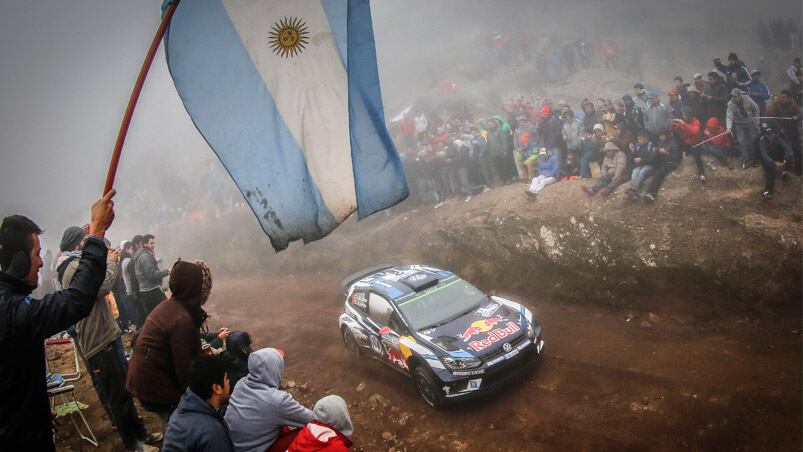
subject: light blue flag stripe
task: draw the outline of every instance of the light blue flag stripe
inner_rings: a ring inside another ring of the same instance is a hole
[[[385,125],[369,0],[348,0],[347,44],[348,58],[349,114],[352,158],[355,177],[355,183],[358,211],[358,218],[362,219],[378,211],[393,206],[408,197],[409,191],[400,160],[394,144]]]
[[[168,65],[178,92],[195,125],[218,156],[244,196],[277,251],[285,249],[290,241],[301,239],[308,242],[322,238],[339,225],[324,203],[310,175],[301,149],[282,118],[272,97],[244,47],[241,40],[220,0],[189,0],[178,4],[166,43]]]

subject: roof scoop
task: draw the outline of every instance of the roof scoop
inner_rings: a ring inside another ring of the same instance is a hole
[[[400,282],[416,292],[419,292],[433,286],[437,285],[439,281],[437,275],[422,272],[418,272],[407,276],[399,280]]]

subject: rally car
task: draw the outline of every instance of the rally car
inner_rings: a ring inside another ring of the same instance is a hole
[[[452,400],[465,399],[498,387],[527,368],[541,353],[544,345],[540,326],[527,308],[520,304],[500,297],[487,295],[451,272],[420,265],[383,265],[365,269],[347,277],[341,284],[346,296],[345,311],[339,318],[340,331],[345,345],[355,356],[367,355],[383,362],[412,378],[422,398],[432,407],[439,408]]]

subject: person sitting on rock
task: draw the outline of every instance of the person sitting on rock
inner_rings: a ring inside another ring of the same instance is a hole
[[[634,167],[631,174],[630,187],[626,193],[638,199],[641,187],[646,180],[655,170],[656,151],[646,132],[642,132],[638,134],[637,143],[630,145]]]
[[[303,427],[315,419],[314,413],[296,401],[290,393],[284,390],[281,384],[284,368],[283,351],[271,348],[264,348],[251,353],[248,359],[248,375],[236,385],[230,398],[225,418],[230,430],[235,449],[239,451],[285,451],[299,432],[298,428]]]
[[[524,193],[531,198],[535,198],[539,192],[549,185],[556,182],[559,178],[561,173],[561,166],[559,158],[556,152],[548,152],[546,148],[541,148],[539,152],[539,175],[533,179],[530,188]]]
[[[656,151],[656,157],[654,163],[656,169],[652,177],[645,188],[639,195],[639,199],[649,202],[654,202],[658,192],[666,177],[678,167],[679,163],[683,159],[683,154],[676,142],[668,132],[659,133],[657,140],[653,144]]]
[[[353,432],[353,427],[345,400],[336,395],[329,395],[319,400],[315,405],[313,410],[315,420],[307,424],[298,434],[286,452],[345,452],[352,444],[350,438]]]
[[[604,145],[605,158],[604,157],[601,169],[602,174],[597,183],[590,187],[582,185],[581,189],[590,196],[600,193],[605,198],[619,186],[626,182],[629,178],[627,171],[627,156],[614,142],[609,142]]]

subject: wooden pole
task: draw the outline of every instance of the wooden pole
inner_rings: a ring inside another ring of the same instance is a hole
[[[103,194],[108,193],[113,187],[115,178],[123,147],[133,114],[141,92],[143,85],[161,41],[169,25],[179,1],[177,0],[168,7],[165,12],[148,51],[142,65],[127,105],[117,137],[107,175]]]

